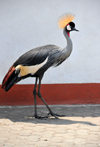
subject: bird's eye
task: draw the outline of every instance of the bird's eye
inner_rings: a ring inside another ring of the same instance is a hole
[[[66,27],[68,31],[71,31],[71,26],[70,25],[66,25],[68,26]]]

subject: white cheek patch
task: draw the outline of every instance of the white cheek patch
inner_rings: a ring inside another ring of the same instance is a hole
[[[71,29],[70,25],[67,25],[67,30],[71,31]]]

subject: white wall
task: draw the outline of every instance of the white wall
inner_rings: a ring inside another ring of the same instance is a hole
[[[80,30],[80,32],[71,32],[71,36],[73,43],[73,51],[69,59],[64,62],[63,64],[56,68],[51,68],[47,71],[43,80],[43,83],[79,83],[96,82],[100,83],[100,15],[100,0],[0,0],[0,84],[4,76],[12,64],[20,55],[29,50],[36,47],[47,44],[55,44],[63,47],[67,44],[63,35],[62,30],[59,30],[57,23],[58,18],[63,14],[71,12],[76,15],[75,21],[76,25],[76,28]],[[30,78],[19,83],[32,83],[35,81]]]

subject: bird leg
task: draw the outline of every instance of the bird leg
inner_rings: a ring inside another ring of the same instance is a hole
[[[36,92],[37,82],[38,78],[36,76],[36,79],[33,92],[34,98],[34,111],[35,115],[34,113],[35,119],[37,116],[37,105],[36,96]]]
[[[42,77],[39,77],[39,81],[38,94],[36,91],[37,86],[37,82],[38,78],[36,77],[35,85],[34,88],[33,92],[34,98],[34,117],[38,119],[48,118],[49,116],[50,115],[56,118],[56,120],[59,116],[60,117],[65,115],[59,115],[53,112],[48,105],[42,96],[40,92],[41,84]],[[49,111],[48,115],[46,116],[38,116],[37,113],[37,106],[36,95],[38,95],[38,96],[46,106]]]
[[[37,92],[36,91],[38,78],[36,76],[36,79],[33,92],[34,98],[34,117],[38,119],[48,118],[48,116],[38,116],[37,113],[37,102],[36,98]]]
[[[56,114],[54,113],[53,112],[48,105],[42,96],[40,92],[41,84],[42,77],[39,77],[39,81],[38,94],[39,97],[46,106],[49,111],[48,117],[47,115],[48,118],[49,116],[49,114],[50,114],[56,118],[58,118]]]

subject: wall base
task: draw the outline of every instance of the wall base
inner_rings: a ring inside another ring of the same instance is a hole
[[[42,96],[44,97],[48,104],[53,105],[53,104],[55,105],[72,104],[100,104],[100,83],[85,83],[87,84],[81,83],[83,84],[42,84],[41,89]],[[17,85],[13,86],[13,87],[10,91],[6,92],[3,89],[2,90],[0,85],[0,105],[32,105],[34,104],[33,93],[32,93],[34,85],[30,84],[26,84],[28,85]],[[38,104],[43,104],[39,98],[37,100]]]

